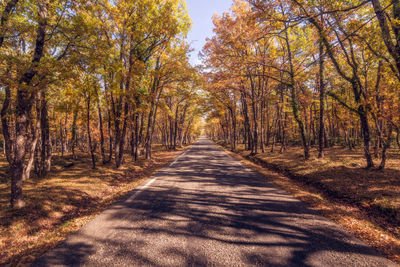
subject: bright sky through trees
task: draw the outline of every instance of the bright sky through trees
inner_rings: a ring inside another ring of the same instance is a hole
[[[199,63],[198,54],[201,50],[205,43],[205,38],[213,36],[212,31],[213,27],[212,20],[212,16],[216,13],[221,14],[225,11],[228,11],[232,3],[232,0],[187,0],[186,2],[189,13],[192,20],[192,28],[188,36],[187,40],[191,45],[194,50],[191,55],[190,61],[193,66]]]

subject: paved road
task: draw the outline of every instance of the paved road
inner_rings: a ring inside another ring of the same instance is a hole
[[[196,144],[171,164],[160,171],[148,182],[136,190],[125,200],[115,204],[91,221],[79,231],[73,234],[64,242],[38,259],[33,266],[213,266],[396,266],[363,243],[350,235],[330,221],[318,215],[301,202],[269,183],[262,177],[243,166],[205,138],[201,138]]]

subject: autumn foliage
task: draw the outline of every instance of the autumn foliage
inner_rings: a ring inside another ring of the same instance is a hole
[[[10,0],[1,2],[0,61],[0,81],[2,104],[1,116],[4,152],[10,167],[11,193],[11,205],[15,208],[23,207],[23,181],[29,179],[32,173],[38,177],[44,177],[52,168],[52,155],[59,154],[63,157],[68,154],[75,158],[78,150],[90,154],[92,161],[92,168],[112,161],[118,167],[122,166],[127,153],[136,161],[141,154],[151,160],[153,142],[162,143],[167,149],[175,149],[185,143],[190,143],[199,132],[199,110],[195,103],[198,96],[199,79],[197,71],[188,62],[189,45],[183,40],[191,24],[184,2],[179,0],[140,0],[52,1],[44,0],[32,1]]]
[[[208,118],[208,135],[223,140],[235,151],[238,143],[244,143],[252,155],[266,151],[267,145],[271,151],[278,149],[282,153],[289,145],[301,145],[305,160],[310,159],[310,148],[317,145],[320,158],[324,157],[324,149],[338,145],[351,149],[362,147],[367,169],[374,167],[374,159],[379,159],[379,169],[384,169],[389,148],[399,145],[400,122],[399,113],[399,39],[398,25],[400,5],[395,1],[337,1],[279,0],[273,1],[235,0],[230,11],[214,18],[214,36],[209,39],[202,52],[205,65],[204,72],[209,99],[210,114]]]

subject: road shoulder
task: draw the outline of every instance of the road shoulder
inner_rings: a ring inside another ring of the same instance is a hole
[[[400,240],[395,237],[380,227],[367,220],[365,212],[350,205],[328,197],[320,190],[302,181],[293,179],[286,175],[267,168],[238,154],[233,152],[219,144],[214,143],[220,148],[233,158],[238,160],[251,169],[264,176],[269,181],[273,183],[296,198],[306,203],[320,214],[348,230],[352,234],[395,262],[400,263]]]

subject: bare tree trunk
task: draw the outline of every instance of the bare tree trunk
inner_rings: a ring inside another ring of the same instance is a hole
[[[228,108],[230,113],[232,124],[232,130],[231,145],[231,149],[232,151],[236,151],[237,135],[237,121],[235,112],[233,107],[230,107]]]
[[[284,122],[283,120],[282,125],[282,129],[281,140],[281,144],[280,153],[283,153],[286,149],[286,130],[288,114],[285,112]]]
[[[140,144],[143,148],[144,144],[143,145],[144,137],[144,124],[145,116],[143,112],[141,115],[140,121],[139,136],[138,148],[139,146],[140,148]],[[143,153],[139,151],[139,155],[143,155]]]
[[[174,128],[173,145],[173,150],[176,150],[177,137],[178,127],[178,123],[179,117],[178,119],[179,113],[179,102],[176,107],[175,114]]]
[[[79,109],[75,108],[73,116],[73,120],[71,132],[71,148],[73,159],[76,159],[75,149],[76,145],[77,135],[77,122],[78,110]]]
[[[92,163],[92,169],[95,169],[96,167],[96,161],[94,151],[95,153],[95,146],[92,145],[92,141],[90,129],[90,108],[91,98],[90,94],[88,94],[87,99],[87,120],[87,130],[89,147]]]
[[[125,100],[124,109],[124,117],[122,127],[122,129],[120,129],[119,133],[116,137],[116,147],[115,151],[116,157],[116,167],[119,168],[123,163],[124,150],[125,146],[125,141],[127,126],[127,121],[128,113],[129,109],[128,104]]]
[[[23,181],[29,180],[30,176],[33,166],[35,158],[36,152],[37,143],[38,143],[40,135],[40,120],[41,122],[40,115],[40,102],[37,92],[36,95],[36,108],[37,116],[35,125],[31,124],[32,140],[30,146],[30,153],[28,161],[25,167],[23,178]]]
[[[41,130],[41,146],[42,146],[40,151],[41,155],[40,165],[39,170],[40,168],[39,174],[40,176],[44,176],[47,171],[48,173],[51,169],[51,161],[52,157],[51,144],[50,135],[49,122],[47,105],[46,92],[45,90],[41,92],[41,105],[40,109],[41,117],[40,115],[41,123],[40,122]]]
[[[244,129],[246,133],[245,134],[247,138],[247,150],[252,150],[253,143],[252,139],[250,123],[249,124],[250,119],[248,113],[248,109],[247,102],[245,98],[246,97],[242,95],[241,99],[243,111],[244,119]]]
[[[104,143],[103,123],[102,112],[100,107],[100,103],[97,103],[98,112],[99,122],[100,141],[100,147],[102,159],[102,163],[103,165],[107,163],[105,152]]]
[[[383,170],[385,167],[387,156],[386,154],[392,140],[392,137],[393,127],[391,123],[389,123],[387,138],[388,139],[383,142],[382,153],[382,157],[380,165],[378,169],[381,170]],[[382,138],[383,140],[383,136],[381,136]]]
[[[152,144],[151,146],[152,132],[151,134],[152,128],[153,116],[157,116],[156,115],[154,111],[155,105],[155,101],[154,99],[151,103],[150,109],[148,117],[148,122],[146,134],[145,143],[145,156],[146,160],[152,159],[151,158],[151,154]]]
[[[61,157],[64,158],[65,146],[66,140],[64,138],[64,129],[62,121],[62,119],[60,119],[60,134],[61,150]]]
[[[173,125],[173,119],[171,115],[169,118],[169,149],[172,149],[173,145],[173,139],[174,131],[173,127],[174,123]]]
[[[112,133],[111,116],[111,112],[112,111],[108,110],[108,127],[109,143],[109,155],[108,162],[110,162],[112,161],[113,149],[113,140]]]
[[[253,132],[252,134],[253,138],[253,142],[252,146],[251,155],[255,155],[258,154],[258,107],[257,98],[256,100],[255,86],[251,77],[251,73],[250,75],[251,87],[251,93],[253,122]]]
[[[134,155],[134,159],[136,162],[138,158],[139,142],[139,122],[140,124],[139,118],[139,114],[135,114],[135,130],[134,128],[135,134],[135,138],[134,142],[135,142]]]
[[[324,54],[323,56],[324,50],[322,40],[320,40],[319,43],[319,101],[320,107],[319,126],[319,151],[318,158],[323,158],[324,156],[324,144],[325,124],[324,120],[325,112],[325,103],[324,105],[325,93],[324,72]]]
[[[27,150],[27,135],[29,123],[29,117],[33,102],[33,92],[28,88],[32,80],[37,73],[37,69],[36,68],[44,54],[44,49],[46,36],[47,18],[47,3],[39,1],[38,5],[39,9],[38,13],[39,17],[39,24],[37,30],[37,34],[35,47],[33,55],[32,66],[24,74],[19,82],[17,92],[16,123],[16,137],[14,149],[14,159],[10,169],[12,174],[11,183],[11,195],[10,199],[11,207],[16,208],[21,208],[25,206],[23,198],[22,188],[25,158]]]
[[[260,111],[261,120],[260,131],[261,131],[260,136],[260,148],[262,153],[265,153],[265,118],[265,114],[264,110],[265,106],[265,103],[264,96],[261,102]]]
[[[5,96],[2,109],[1,110],[2,131],[4,140],[4,149],[7,161],[8,161],[10,165],[13,161],[14,159],[13,151],[14,152],[13,144],[14,142],[11,137],[10,129],[9,124],[10,119],[9,118],[10,106],[11,94],[9,85],[5,85]]]
[[[182,147],[183,143],[184,136],[185,132],[184,125],[186,118],[187,111],[188,105],[185,105],[184,111],[181,118],[180,122],[178,142],[179,142],[179,147]]]
[[[374,166],[370,149],[370,132],[368,120],[366,111],[364,107],[360,105],[358,109],[358,113],[361,121],[361,126],[363,137],[364,149],[364,153],[367,163],[367,168],[370,168]]]

